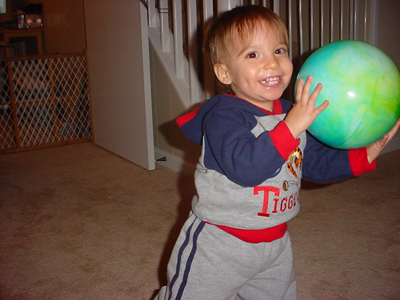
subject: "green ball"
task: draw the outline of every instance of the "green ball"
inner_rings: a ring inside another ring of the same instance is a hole
[[[298,74],[297,79],[303,78],[304,82],[309,75],[313,75],[312,92],[318,83],[322,83],[323,88],[317,99],[316,107],[320,105],[325,100],[329,100],[329,106],[320,114],[309,128],[309,132],[320,141],[332,147],[342,149],[354,149],[364,147],[377,141],[390,131],[400,116],[400,74],[399,70],[392,60],[380,49],[368,43],[354,40],[346,40],[329,44],[315,51],[306,61]]]

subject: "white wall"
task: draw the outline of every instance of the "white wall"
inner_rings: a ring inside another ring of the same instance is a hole
[[[151,98],[149,48],[146,26],[147,19],[145,10],[140,1],[124,0],[85,0],[85,15],[89,68],[89,74],[91,93],[95,143],[147,169],[155,169]]]

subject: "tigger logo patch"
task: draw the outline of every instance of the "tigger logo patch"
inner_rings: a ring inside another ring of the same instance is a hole
[[[298,177],[296,170],[301,170],[302,164],[302,160],[303,158],[301,149],[298,146],[290,155],[288,160],[287,162],[287,166],[289,170],[295,177],[295,178],[299,178]]]

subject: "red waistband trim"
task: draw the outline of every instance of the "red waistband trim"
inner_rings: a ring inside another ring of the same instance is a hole
[[[214,225],[228,233],[246,242],[251,243],[271,242],[278,239],[282,238],[285,234],[287,230],[287,223],[283,223],[283,224],[268,228],[257,230],[240,229],[219,225],[212,224],[208,222],[204,222],[209,224]]]

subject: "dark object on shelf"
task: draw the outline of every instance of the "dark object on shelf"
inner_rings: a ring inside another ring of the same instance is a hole
[[[23,10],[25,14],[42,14],[42,9],[43,5],[41,4],[28,4]]]

